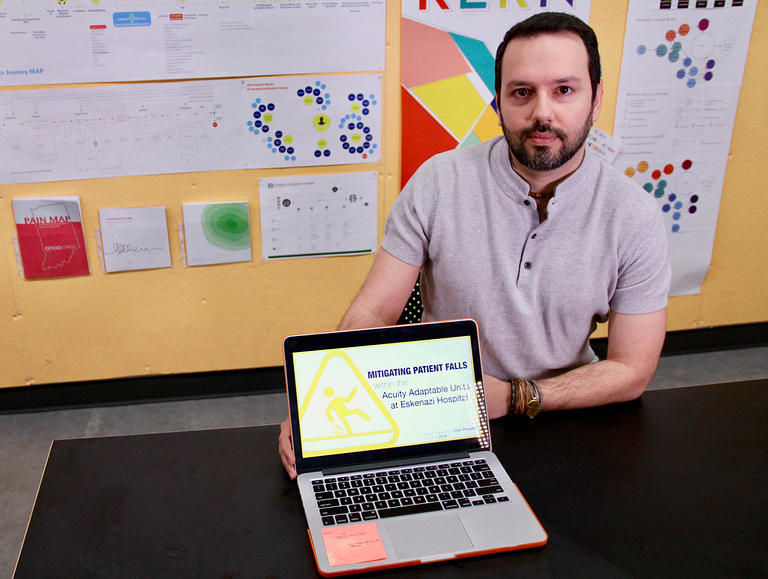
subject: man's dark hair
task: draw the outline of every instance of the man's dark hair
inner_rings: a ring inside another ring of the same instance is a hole
[[[594,101],[601,74],[600,59],[597,39],[593,29],[577,17],[566,13],[552,12],[541,12],[518,23],[508,30],[497,51],[495,63],[495,87],[497,98],[501,89],[501,67],[504,54],[510,41],[517,38],[531,38],[547,34],[562,34],[573,33],[580,37],[584,44],[588,55],[588,67],[592,90],[592,100]]]

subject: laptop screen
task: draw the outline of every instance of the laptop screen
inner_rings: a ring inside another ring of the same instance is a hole
[[[463,320],[456,322],[444,322],[291,337],[286,339],[286,370],[297,460],[312,468],[439,453],[462,449],[489,448],[489,439],[482,384],[482,373],[475,323]]]

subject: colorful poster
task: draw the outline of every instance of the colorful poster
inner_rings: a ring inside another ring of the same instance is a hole
[[[738,102],[756,7],[756,0],[714,0],[690,1],[630,0],[613,136],[621,141],[621,150],[613,164],[657,199],[666,221],[673,275],[671,295],[697,294],[710,266],[720,202]]]
[[[99,209],[100,231],[105,271],[108,273],[172,267],[165,206],[150,207]]]
[[[308,257],[323,257],[375,253],[377,246],[377,200],[378,176],[376,172],[272,178],[264,178],[259,180],[263,260],[269,260]]]
[[[547,11],[567,12],[588,22],[591,0],[555,0],[504,2],[445,0],[405,0],[402,4],[402,59],[401,66],[402,120],[402,162],[401,183],[403,187],[423,162],[437,153],[463,146],[486,141],[501,134],[495,103],[495,58],[496,50],[510,26],[538,12]]]
[[[61,196],[55,197],[20,198],[12,200],[18,236],[18,243],[22,261],[25,279],[34,279],[86,275],[90,273],[82,223],[79,196]]]
[[[253,168],[282,168],[373,163],[381,161],[382,125],[382,76],[378,74],[353,75],[276,77],[67,88],[0,92],[0,183],[18,183]]]
[[[184,231],[186,262],[187,266],[195,266],[252,261],[251,248],[249,206],[247,200],[237,202],[193,203],[183,204]]]
[[[59,0],[47,2],[31,2],[27,0],[3,0],[0,4],[0,86],[154,80],[346,72],[383,71],[385,55],[385,0],[320,1],[316,0],[219,0],[213,3],[202,0],[109,0]]]

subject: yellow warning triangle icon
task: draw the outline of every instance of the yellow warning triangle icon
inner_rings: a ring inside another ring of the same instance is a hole
[[[341,452],[352,452],[394,446],[399,436],[399,427],[381,400],[349,356],[341,350],[332,350],[323,357],[308,392],[299,409],[299,417],[302,434],[304,457],[312,457],[334,450]]]

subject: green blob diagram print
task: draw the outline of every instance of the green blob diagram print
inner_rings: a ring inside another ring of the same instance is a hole
[[[204,209],[201,216],[201,223],[205,237],[209,243],[224,250],[235,251],[250,248],[250,239],[249,220],[247,204],[239,203],[226,203],[224,204],[212,204]]]

